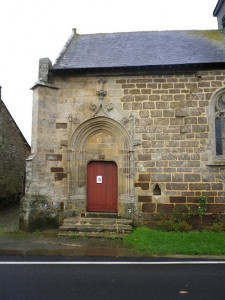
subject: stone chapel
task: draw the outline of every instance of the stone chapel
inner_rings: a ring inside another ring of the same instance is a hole
[[[81,35],[74,29],[71,36],[54,64],[47,58],[40,59],[39,68],[39,78],[33,87],[32,153],[27,160],[27,171],[26,194],[21,204],[20,229],[31,231],[40,228],[65,226],[67,220],[83,220],[85,224],[88,214],[122,218],[117,224],[117,229],[122,233],[130,231],[130,220],[135,224],[153,224],[157,213],[166,211],[169,204],[179,207],[184,212],[187,204],[196,208],[198,196],[208,196],[207,217],[215,211],[225,214],[225,36],[225,30],[140,32],[91,34]],[[90,231],[102,231],[108,229],[101,224],[95,229],[93,224],[88,223]],[[83,231],[82,222],[76,228]]]

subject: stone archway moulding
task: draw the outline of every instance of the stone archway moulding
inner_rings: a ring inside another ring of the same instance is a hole
[[[118,181],[119,185],[118,194],[118,203],[119,213],[123,214],[124,207],[134,201],[134,185],[133,181],[134,175],[134,158],[132,138],[123,125],[108,117],[104,116],[98,116],[85,121],[76,128],[71,137],[68,150],[69,190],[69,201],[70,205],[76,212],[85,212],[86,206],[87,164],[91,161],[99,160],[100,152],[89,149],[87,151],[86,146],[89,140],[95,135],[101,133],[111,136],[115,142],[118,151],[118,156],[114,158],[114,160],[118,167]],[[105,156],[105,160],[111,160],[107,154]],[[98,151],[105,151],[102,149]]]
[[[76,149],[84,149],[85,142],[93,135],[99,132],[106,132],[116,137],[119,146],[125,150],[132,151],[133,149],[130,136],[129,135],[125,128],[120,124],[112,119],[111,119],[107,117],[99,116],[101,117],[96,117],[83,122],[83,123],[79,125],[72,135],[70,143],[70,146],[71,150]]]

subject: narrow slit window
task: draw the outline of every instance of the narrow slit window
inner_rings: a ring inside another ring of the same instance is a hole
[[[156,184],[153,190],[153,195],[161,195],[161,190],[158,184]]]
[[[223,150],[222,143],[223,145],[222,134],[222,125],[221,114],[220,117],[216,118],[215,121],[215,126],[216,142],[216,155],[223,155]]]

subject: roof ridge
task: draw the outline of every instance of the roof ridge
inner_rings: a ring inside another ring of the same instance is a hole
[[[68,39],[63,47],[55,61],[54,65],[53,63],[53,69],[54,67],[54,66],[58,64],[64,55],[69,46],[75,36],[75,40],[78,36],[78,34],[75,35],[74,32],[73,32]]]
[[[173,30],[149,30],[135,31],[130,31],[112,32],[105,32],[91,33],[79,34],[79,37],[91,36],[100,35],[120,34],[133,34],[138,33],[136,34],[145,33],[157,33],[174,32],[184,32],[197,31],[201,32],[206,31],[218,31],[218,29],[188,29],[184,30],[180,29],[175,29]]]
[[[217,14],[221,7],[224,1],[225,0],[218,0],[218,1],[215,8],[213,12],[213,16],[217,16]]]

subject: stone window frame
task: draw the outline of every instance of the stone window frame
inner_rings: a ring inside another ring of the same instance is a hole
[[[225,29],[225,14],[222,18],[222,28]]]
[[[209,114],[208,112],[209,118],[210,133],[209,144],[210,153],[209,157],[210,157],[209,161],[206,165],[213,166],[224,166],[225,164],[225,150],[223,155],[217,155],[216,152],[216,137],[215,124],[215,120],[218,115],[218,111],[220,115],[221,114],[224,114],[224,118],[225,116],[225,107],[224,109],[220,109],[218,105],[218,101],[223,94],[225,97],[225,87],[222,87],[214,92],[211,98],[211,103],[209,109]],[[216,107],[216,112],[215,110]]]

